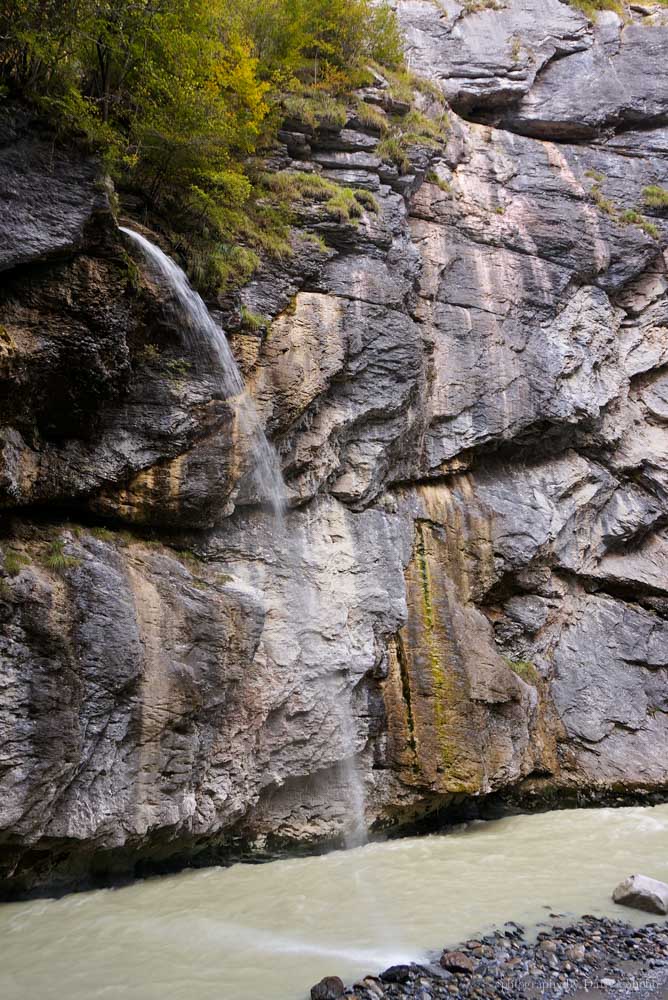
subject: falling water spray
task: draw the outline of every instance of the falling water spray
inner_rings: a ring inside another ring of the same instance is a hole
[[[278,517],[282,517],[285,504],[285,487],[277,454],[266,437],[253,401],[246,389],[240,372],[223,331],[213,319],[203,300],[190,284],[183,270],[161,250],[140,234],[125,227],[120,227],[122,232],[140,247],[150,270],[172,294],[172,301],[168,307],[173,310],[189,350],[202,361],[212,366],[221,379],[221,387],[227,397],[234,397],[239,428],[252,453],[254,465],[252,474],[259,497],[269,502]]]

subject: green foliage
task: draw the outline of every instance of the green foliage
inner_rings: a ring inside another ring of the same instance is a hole
[[[411,163],[403,139],[401,135],[394,134],[383,138],[378,145],[376,151],[379,157],[386,162],[395,164],[403,175],[407,173],[411,170]]]
[[[56,572],[61,572],[66,569],[76,567],[80,563],[76,558],[65,555],[64,550],[64,540],[55,540],[49,545],[43,558],[43,564],[46,568]]]
[[[103,526],[96,526],[90,529],[91,535],[98,540],[110,543],[115,543],[118,538],[118,534]]]
[[[368,191],[364,189],[354,190],[354,199],[368,211],[377,214],[379,210],[379,206],[375,197]]]
[[[22,568],[30,564],[30,560],[27,555],[12,548],[8,548],[4,553],[4,571],[10,576],[15,576],[19,574]]]
[[[148,217],[157,220],[176,249],[186,260],[190,278],[207,294],[224,294],[253,275],[262,254],[285,256],[291,252],[288,214],[284,207],[265,203],[265,187],[253,177],[252,156],[268,148],[284,114],[296,117],[315,128],[345,126],[349,94],[367,77],[369,59],[400,70],[402,58],[401,38],[395,14],[384,0],[228,0],[17,0],[0,6],[0,89],[38,104],[64,135],[72,135],[102,155],[117,184],[143,197]],[[129,287],[137,285],[137,276],[129,272]]]
[[[529,661],[515,661],[504,657],[507,666],[523,680],[527,683],[531,684],[535,686],[539,681],[540,675],[537,669],[533,663]]]
[[[410,150],[415,147],[425,147],[436,151],[445,143],[450,125],[446,103],[442,93],[432,85],[428,85],[409,74],[402,74],[407,89],[403,97],[407,103],[411,103],[415,97],[415,90],[421,90],[429,98],[428,103],[429,115],[412,107],[407,113],[393,116],[389,127],[382,136],[376,150],[378,156],[387,162],[395,164],[401,173],[409,173],[411,169]],[[399,74],[394,74],[395,80]]]
[[[402,42],[396,17],[387,2],[375,3],[371,0],[240,0],[237,6],[238,24],[246,36],[253,40],[253,52],[259,60],[262,76],[285,84],[291,77],[306,83],[354,82],[356,74],[367,60],[375,60],[387,66],[399,66],[402,61]]]
[[[614,218],[616,215],[616,210],[612,201],[604,196],[601,187],[599,183],[595,183],[592,187],[590,192],[590,196],[592,200],[601,211]]]
[[[642,195],[644,204],[649,207],[659,209],[668,208],[668,190],[658,185],[651,185],[643,189]]]
[[[265,316],[255,313],[244,305],[241,306],[241,328],[246,331],[252,333],[257,333],[266,329],[269,323],[269,319]]]
[[[192,365],[187,359],[182,358],[173,358],[168,360],[165,365],[168,377],[174,381],[179,381],[186,377],[191,369]]]
[[[441,178],[434,170],[430,170],[426,175],[426,181],[439,187],[439,189],[445,193],[450,194],[452,189],[449,183]]]
[[[150,366],[157,364],[160,359],[160,352],[157,346],[151,343],[147,343],[138,351],[136,356],[138,361],[143,364]]]
[[[640,213],[636,210],[630,209],[623,212],[621,216],[621,221],[626,224],[636,225],[648,235],[654,239],[659,239],[660,235],[660,229],[648,220]]]
[[[605,179],[603,175],[595,171],[587,171],[587,176],[595,180],[589,193],[589,197],[599,209],[617,223],[627,225],[635,225],[653,239],[659,239],[660,231],[658,227],[647,219],[636,209],[627,209],[623,211],[604,195],[600,183]],[[643,194],[650,190],[656,190],[646,188]]]
[[[502,8],[501,0],[463,0],[463,5],[467,12],[474,13],[488,9],[496,10]]]
[[[355,105],[355,112],[356,116],[365,129],[372,130],[382,134],[388,130],[389,126],[387,115],[379,108],[365,101],[358,99]]]
[[[623,0],[570,0],[571,4],[582,12],[593,21],[595,21],[599,12],[607,10],[611,10],[617,13],[621,16],[625,14]]]
[[[346,125],[347,117],[347,109],[345,104],[337,100],[325,92],[314,88],[302,91],[297,94],[288,94],[283,100],[283,107],[286,117],[303,123],[314,129],[321,128],[342,128]]]
[[[326,214],[339,222],[357,224],[365,209],[374,212],[378,212],[378,204],[373,195],[364,190],[355,190],[341,185],[317,173],[284,171],[280,173],[266,176],[265,185],[284,202],[291,204],[322,204]]]

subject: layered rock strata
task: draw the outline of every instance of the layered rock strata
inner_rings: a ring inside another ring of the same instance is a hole
[[[668,59],[666,12],[648,5],[627,24],[608,12],[595,25],[561,0],[471,4],[399,0],[411,66],[443,89],[453,109],[444,142],[411,147],[402,166],[384,161],[378,135],[352,113],[344,130],[317,131],[288,122],[274,168],[315,172],[373,195],[359,221],[331,219],[319,206],[303,207],[292,259],[266,265],[240,295],[245,308],[267,317],[266,330],[233,332],[230,338],[264,424],[281,457],[291,507],[280,523],[248,491],[248,456],[234,413],[209,365],[189,354],[157,288],[117,231],[97,164],[57,151],[19,115],[5,122],[0,154],[3,289],[0,293],[0,505],[3,515],[0,855],[6,892],[52,885],[169,856],[187,858],[200,850],[330,842],[340,836],[351,814],[351,766],[364,787],[368,825],[390,826],[496,792],[530,795],[665,791],[668,781],[668,210],[647,205],[646,188],[668,189],[668,95],[659,69]],[[364,98],[392,116],[401,111],[380,79]]]

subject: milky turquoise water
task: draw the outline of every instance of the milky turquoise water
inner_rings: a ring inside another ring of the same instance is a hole
[[[324,974],[337,974],[349,981],[397,961],[421,958],[427,949],[437,949],[509,920],[534,925],[552,912],[610,914],[638,923],[655,918],[613,905],[609,895],[617,882],[635,871],[668,881],[668,805],[651,808],[572,810],[468,824],[449,834],[399,840],[316,857],[202,870],[140,882],[128,887],[0,906],[0,998],[9,1000],[301,1000]]]

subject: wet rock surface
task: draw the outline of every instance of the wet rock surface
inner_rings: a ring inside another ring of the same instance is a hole
[[[455,951],[445,951],[439,961],[395,967],[377,976],[369,976],[345,990],[345,995],[360,1000],[429,1000],[437,998],[477,998],[481,1000],[546,997],[637,997],[646,1000],[663,998],[668,982],[668,925],[664,922],[635,928],[621,921],[585,916],[580,921],[539,930],[537,937],[525,937],[525,929],[514,923],[506,924],[502,930],[468,941]],[[402,969],[401,977],[394,969]]]
[[[665,796],[668,785],[668,290],[666,214],[645,202],[647,187],[668,188],[668,133],[664,74],[665,10],[634,8],[629,24],[607,13],[594,25],[562,0],[476,4],[399,0],[412,67],[443,89],[453,107],[442,140],[408,148],[403,163],[385,162],[377,133],[351,108],[345,128],[319,131],[291,120],[281,133],[272,168],[310,170],[374,196],[355,221],[332,218],[319,203],[299,207],[293,258],[264,265],[220,318],[283,467],[289,510],[278,524],[247,483],[252,460],[239,429],[237,409],[207,359],[189,348],[159,288],[119,233],[94,163],[62,148],[47,170],[41,138],[8,117],[0,122],[5,267],[0,295],[0,479],[4,714],[0,732],[0,850],[5,892],[133,868],[136,859],[190,859],[200,850],[237,844],[254,853],[340,841],[351,812],[350,773],[360,777],[368,826],[395,827],[437,812],[441,823],[491,796],[538,804]],[[397,121],[409,111],[380,77],[361,96]],[[260,332],[238,326],[241,306],[265,318]],[[431,108],[428,88],[414,95],[424,114]],[[127,541],[123,525],[144,533]]]

